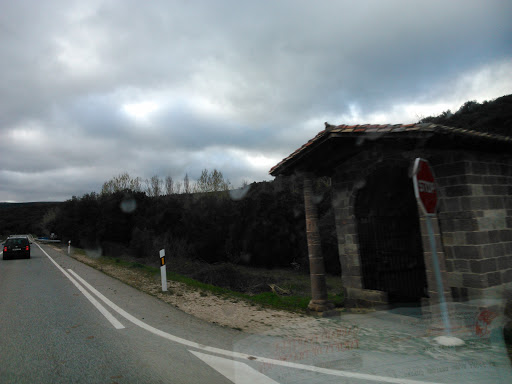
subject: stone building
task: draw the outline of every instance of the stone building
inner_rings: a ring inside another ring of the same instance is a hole
[[[331,176],[340,263],[347,307],[376,306],[392,303],[426,303],[439,299],[425,219],[415,200],[411,175],[412,164],[417,157],[428,160],[434,172],[438,191],[439,201],[433,225],[445,295],[448,300],[459,301],[489,297],[512,285],[512,137],[508,137],[433,124],[332,126],[326,123],[326,129],[271,169],[271,176],[301,174],[307,180],[321,176]]]

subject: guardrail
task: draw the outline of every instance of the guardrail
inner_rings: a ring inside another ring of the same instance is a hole
[[[36,240],[36,241],[44,243],[60,243],[61,241],[62,240],[58,240],[44,239],[38,238],[34,240]]]

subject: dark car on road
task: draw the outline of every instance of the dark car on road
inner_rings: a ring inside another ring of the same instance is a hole
[[[25,258],[30,259],[30,242],[27,236],[9,236],[3,245],[3,259],[5,260],[15,258]]]

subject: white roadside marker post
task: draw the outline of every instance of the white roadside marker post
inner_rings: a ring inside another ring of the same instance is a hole
[[[69,240],[68,243],[68,255],[70,255],[71,245],[71,240]]]
[[[161,267],[160,266],[161,273],[162,291],[165,292],[168,290],[167,287],[166,267],[165,264],[165,249],[161,249],[160,251],[160,255]]]

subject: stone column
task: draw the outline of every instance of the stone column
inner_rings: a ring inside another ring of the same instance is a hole
[[[324,261],[322,253],[318,223],[318,216],[316,207],[313,201],[312,191],[313,177],[311,174],[304,175],[304,195],[307,239],[308,245],[310,271],[312,295],[312,299],[308,306],[311,311],[322,312],[332,309],[335,306],[327,300],[327,292]]]

